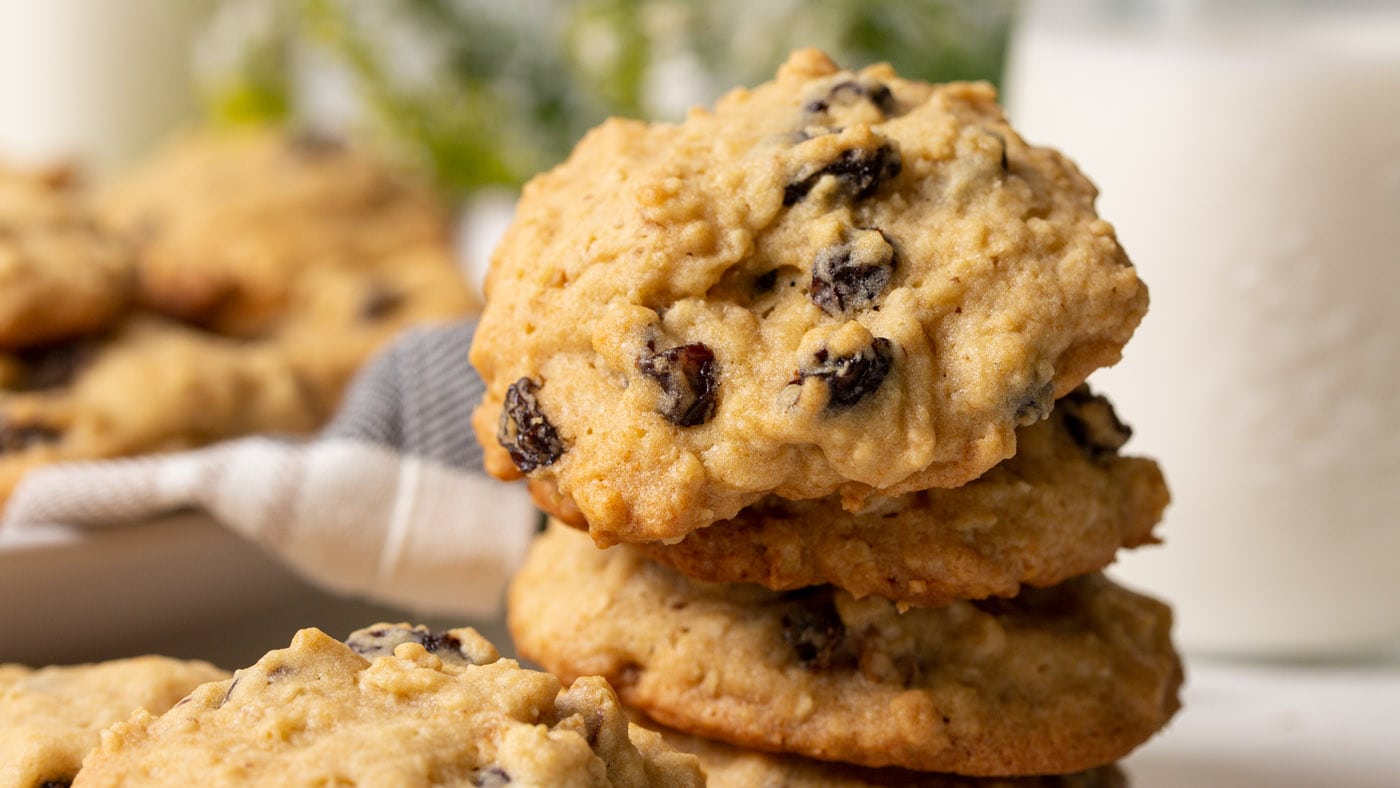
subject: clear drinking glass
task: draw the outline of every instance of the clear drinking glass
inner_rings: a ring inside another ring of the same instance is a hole
[[[1137,432],[1129,449],[1160,458],[1175,496],[1160,532],[1167,544],[1121,556],[1116,573],[1134,585],[1163,594],[1177,606],[1179,638],[1188,651],[1296,659],[1382,652],[1400,643],[1400,4],[1367,2],[1042,2],[1031,3],[1013,39],[1006,81],[1010,116],[1029,139],[1066,151],[1100,187],[1099,213],[1114,224],[1152,294],[1151,310],[1120,365],[1093,378]]]

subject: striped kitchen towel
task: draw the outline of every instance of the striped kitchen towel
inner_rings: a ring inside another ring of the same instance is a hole
[[[411,330],[364,369],[349,390],[337,418],[312,440],[249,437],[183,453],[52,466],[29,472],[5,507],[4,529],[57,524],[108,529],[182,509],[200,509],[287,563],[310,581],[335,592],[407,608],[425,614],[484,616],[499,615],[503,589],[540,520],[522,485],[505,485],[484,474],[481,449],[470,426],[470,414],[482,397],[483,383],[467,361],[474,323]]]

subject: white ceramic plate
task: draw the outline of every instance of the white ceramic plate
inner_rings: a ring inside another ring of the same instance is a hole
[[[268,650],[286,646],[295,630],[312,625],[338,636],[378,620],[416,620],[436,626],[463,624],[420,619],[407,612],[339,598],[313,588],[260,550],[201,514],[181,513],[134,525],[82,531],[59,526],[0,532],[0,660],[36,664],[69,663],[148,653],[207,659],[230,668],[250,664]],[[500,641],[504,636],[498,622],[468,622]]]

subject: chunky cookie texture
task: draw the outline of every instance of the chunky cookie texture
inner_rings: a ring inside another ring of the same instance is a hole
[[[1082,386],[1057,402],[1049,420],[1018,429],[1018,453],[974,481],[955,489],[931,489],[894,498],[873,496],[856,512],[844,511],[836,498],[789,501],[770,496],[742,510],[736,517],[693,532],[676,544],[648,543],[637,545],[649,557],[704,581],[757,583],[779,591],[830,583],[859,596],[874,595],[917,606],[942,606],[955,600],[1015,595],[1023,584],[1042,588],[1108,566],[1119,548],[1154,543],[1153,531],[1170,499],[1161,471],[1153,460],[1118,455],[1128,432],[1107,401]],[[540,507],[577,528],[587,528],[579,512],[544,482],[531,480],[531,490]]]
[[[667,742],[677,749],[698,756],[707,775],[709,788],[877,788],[899,786],[906,788],[1126,788],[1127,781],[1122,771],[1114,764],[1071,774],[997,778],[982,778],[888,768],[876,769],[815,761],[797,756],[777,754],[737,747],[713,740],[681,733],[663,727],[658,730]],[[641,724],[652,726],[650,721],[642,720]]]
[[[665,725],[744,746],[860,765],[986,776],[1071,773],[1116,761],[1161,728],[1177,709],[1182,667],[1169,641],[1170,612],[1164,605],[1120,588],[1095,573],[1045,589],[1026,589],[1017,597],[901,611],[894,602],[872,597],[861,600],[827,586],[782,593],[751,585],[702,583],[648,560],[630,544],[598,551],[585,535],[556,524],[535,542],[510,591],[509,625],[520,653],[562,676],[606,675],[623,699]]]
[[[488,304],[471,354],[489,389],[474,419],[492,474],[549,481],[582,512],[598,542],[675,540],[771,495],[794,500],[838,496],[854,511],[868,498],[965,484],[1015,452],[1017,427],[1034,423],[1095,368],[1115,362],[1146,308],[1148,295],[1107,224],[1094,214],[1094,187],[1057,152],[1029,145],[1007,125],[990,87],[979,84],[930,85],[901,79],[885,66],[848,73],[816,51],[795,52],[772,83],[728,94],[711,110],[696,110],[680,125],[611,120],[587,135],[566,163],[529,184],[488,276]]]
[[[565,689],[554,676],[524,669],[512,660],[500,660],[493,646],[467,627],[436,633],[406,624],[378,624],[350,635],[349,646],[311,628],[297,633],[288,649],[273,651],[227,681],[206,685],[159,718],[143,712],[109,730],[85,763],[73,786],[151,785],[382,786],[694,786],[705,784],[695,757],[674,752],[656,734],[628,724],[608,683],[596,677],[578,679]]]
[[[53,666],[35,669],[13,664],[0,665],[0,754],[0,785],[24,787],[67,786],[77,773],[85,755],[98,745],[102,729],[127,719],[140,708],[159,715],[201,684],[227,679],[228,673],[203,662],[149,656],[76,666]]]
[[[28,172],[9,171],[0,166],[0,351],[13,351],[65,340],[108,327],[127,311],[135,287],[135,262],[131,245],[117,234],[100,228],[76,185],[64,171]]]

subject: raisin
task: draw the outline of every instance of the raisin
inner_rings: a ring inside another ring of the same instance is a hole
[[[793,382],[802,383],[808,378],[819,378],[825,380],[829,388],[828,410],[850,408],[879,387],[891,369],[893,360],[892,343],[886,338],[875,338],[871,345],[853,355],[833,358],[827,349],[823,349],[814,354],[815,365],[801,369]]]
[[[354,631],[344,642],[359,655],[369,659],[392,655],[398,645],[410,642],[418,643],[445,662],[464,664],[473,664],[471,657],[462,652],[463,645],[459,638],[447,631],[433,632],[420,627],[404,626],[400,625]]]
[[[878,235],[878,243],[860,243],[861,237],[825,248],[818,252],[813,264],[812,277],[809,293],[814,303],[832,316],[872,306],[892,280],[895,264],[895,252],[888,238],[880,230],[866,230],[861,235]]]
[[[287,143],[288,148],[295,154],[309,158],[338,155],[344,152],[346,148],[344,140],[337,136],[321,130],[309,129],[301,129],[288,138]]]
[[[846,629],[829,594],[814,594],[810,592],[797,592],[800,603],[784,614],[781,620],[782,634],[784,640],[804,666],[811,669],[824,670],[829,669],[843,662],[842,647],[845,641]]]
[[[778,274],[778,269],[774,268],[760,275],[753,280],[752,291],[755,296],[763,295],[772,291],[776,286]]]
[[[877,83],[865,89],[865,95],[873,103],[886,115],[894,114],[897,108],[895,99],[889,87],[881,83]]]
[[[508,388],[498,428],[497,440],[506,449],[517,468],[524,473],[553,464],[564,453],[564,446],[555,428],[540,410],[535,394],[540,386],[528,377],[522,377]]]
[[[228,687],[225,694],[214,708],[216,709],[221,708],[229,702],[235,689],[241,681],[241,676],[235,675]]]
[[[472,785],[484,788],[497,788],[511,783],[512,779],[508,772],[498,766],[493,765],[477,771],[472,777]]]
[[[1003,173],[1009,172],[1009,162],[1006,138],[998,132],[990,129],[984,129],[987,133],[999,142],[1001,151],[999,160],[1000,168]]]
[[[894,114],[897,108],[895,100],[889,87],[880,82],[863,83],[852,80],[847,80],[833,85],[824,98],[813,100],[804,105],[803,109],[810,114],[819,114],[827,112],[832,106],[844,106],[861,99],[867,99],[886,116]]]
[[[64,780],[49,780],[39,784],[38,788],[70,788],[72,782]]]
[[[1053,386],[1049,381],[1027,392],[1015,401],[1013,408],[1016,424],[1023,426],[1035,423],[1045,418],[1051,411],[1054,406],[1053,397]]]
[[[404,300],[403,294],[378,284],[374,284],[364,295],[359,306],[357,317],[360,322],[374,322],[389,316],[403,304]]]
[[[96,356],[100,344],[94,338],[88,337],[20,351],[15,354],[23,370],[20,388],[31,392],[57,388],[71,383],[77,376]]]
[[[20,451],[37,444],[58,442],[62,436],[61,432],[48,426],[35,424],[10,424],[4,418],[0,416],[0,455],[7,453]]]
[[[353,651],[359,655],[370,659],[392,653],[393,646],[403,641],[397,638],[391,639],[387,637],[392,633],[397,633],[400,629],[380,629],[361,630],[353,633],[347,638],[346,643]]]
[[[713,417],[717,405],[718,365],[712,350],[703,343],[692,343],[658,352],[654,348],[654,343],[648,343],[648,350],[638,357],[637,364],[640,371],[660,384],[663,395],[658,411],[669,421],[679,426],[688,427],[701,425]]]
[[[417,640],[427,650],[432,653],[441,655],[442,651],[458,655],[463,644],[457,637],[448,632],[443,632],[416,632]]]
[[[1132,429],[1118,418],[1112,406],[1106,398],[1092,393],[1087,385],[1081,385],[1058,402],[1055,407],[1062,415],[1064,426],[1071,437],[1090,459],[1099,460],[1113,457],[1131,437]]]
[[[898,175],[902,167],[900,156],[894,148],[887,144],[874,149],[854,148],[843,151],[834,161],[807,175],[791,182],[785,187],[783,205],[790,206],[804,199],[823,177],[829,175],[839,180],[843,191],[855,200],[862,200],[874,195],[882,183]]]

